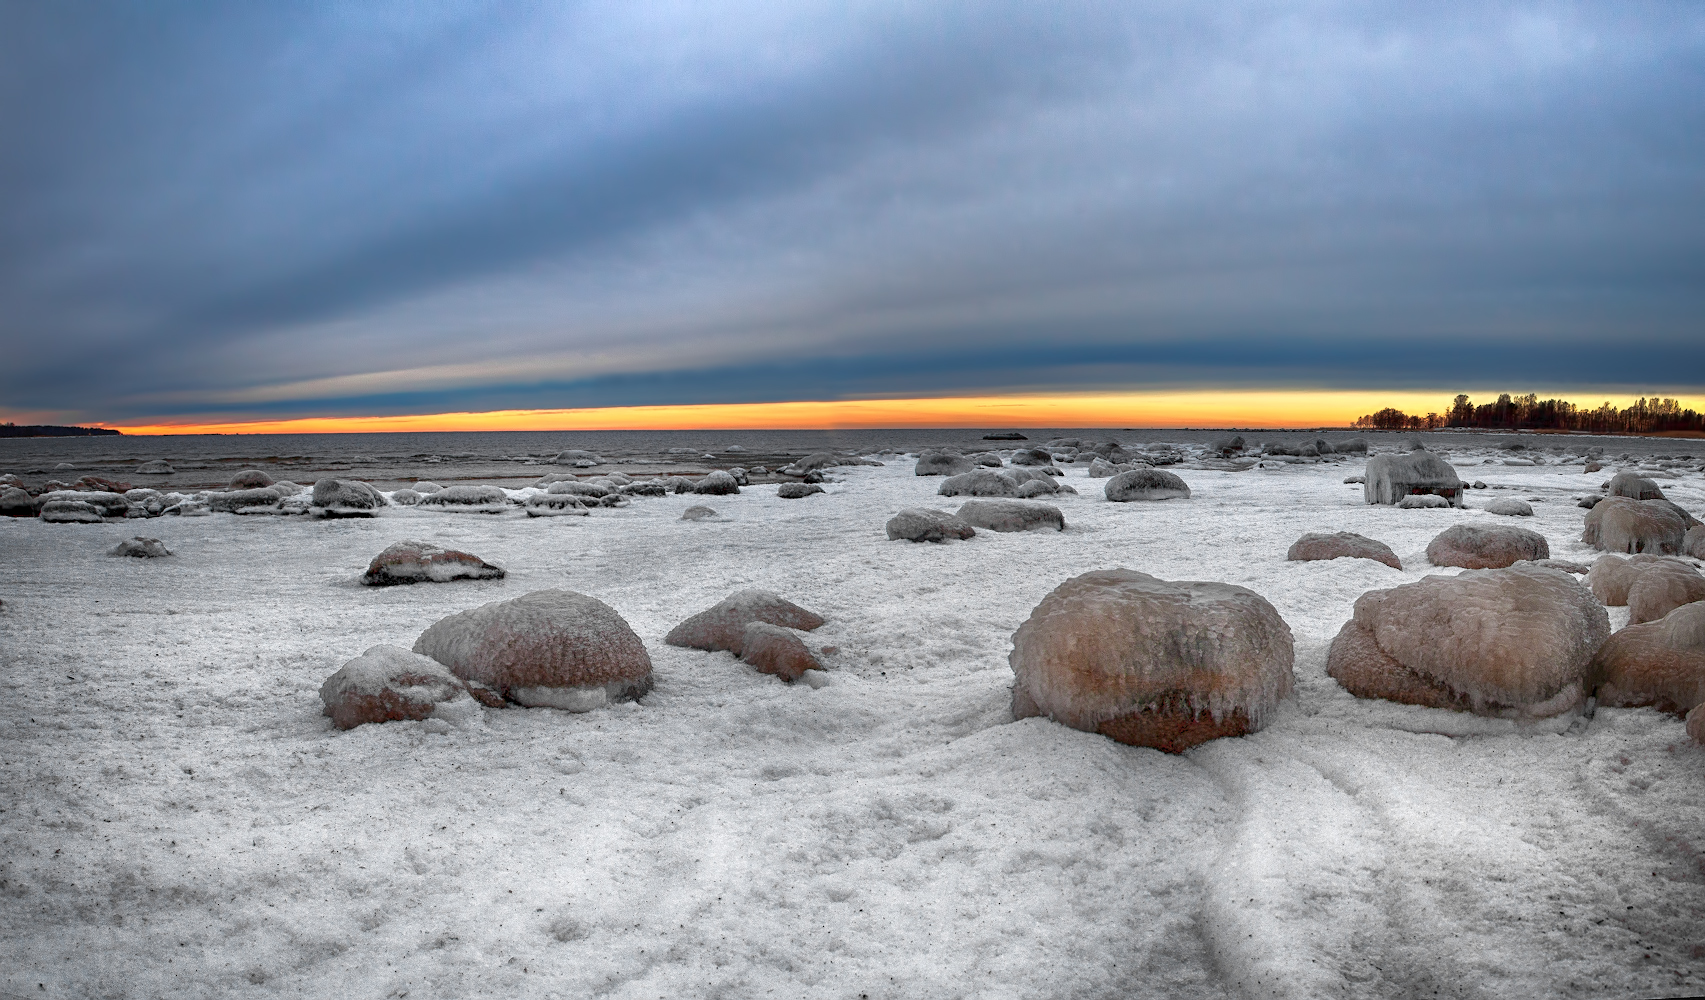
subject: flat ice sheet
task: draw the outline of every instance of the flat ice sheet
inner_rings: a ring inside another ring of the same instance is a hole
[[[1424,576],[1426,541],[1449,524],[1490,519],[1543,531],[1555,557],[1589,562],[1572,497],[1601,479],[1558,467],[1464,469],[1513,488],[1468,495],[1540,498],[1534,519],[1366,506],[1342,477],[1361,464],[1182,472],[1192,500],[1113,505],[1074,467],[1065,533],[994,534],[940,546],[886,541],[883,522],[904,505],[958,506],[897,460],[885,467],[840,469],[828,495],[782,502],[766,487],[712,500],[724,519],[680,521],[699,496],[647,498],[584,518],[534,519],[393,509],[370,521],[229,515],[82,526],[0,518],[0,746],[0,991],[28,997],[542,997],[1659,996],[1705,991],[1705,757],[1676,719],[1648,710],[1601,710],[1588,725],[1537,727],[1351,698],[1324,674],[1325,649],[1359,594]],[[1296,633],[1298,692],[1265,732],[1170,756],[1008,713],[1010,635],[1047,591],[1071,575],[1109,566],[1248,586],[1271,600]],[[579,715],[545,709],[487,711],[470,723],[395,723],[338,733],[320,713],[317,686],[341,664],[379,642],[408,646],[427,625],[456,610],[553,586],[594,594],[622,613],[651,649],[658,686],[643,702]],[[820,690],[758,674],[728,656],[666,647],[661,636],[681,619],[749,585],[773,590],[829,619],[808,638],[832,677]],[[354,582],[374,553],[406,537],[466,550],[508,569],[507,579],[367,589]],[[1304,531],[1356,531],[1389,543],[1410,570],[1360,560],[1287,564],[1284,551]],[[103,552],[138,531],[163,539],[173,559],[113,559]],[[1699,476],[1663,483],[1673,499],[1700,510]]]

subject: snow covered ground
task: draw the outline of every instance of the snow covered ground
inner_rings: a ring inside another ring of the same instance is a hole
[[[1103,997],[1642,997],[1705,992],[1705,749],[1687,742],[1680,721],[1649,710],[1600,710],[1592,720],[1537,727],[1351,698],[1323,673],[1326,647],[1361,593],[1425,576],[1425,543],[1449,524],[1492,519],[1542,530],[1556,558],[1590,561],[1572,498],[1607,477],[1560,466],[1460,468],[1464,476],[1516,488],[1469,494],[1540,499],[1533,519],[1364,506],[1351,464],[1182,472],[1192,500],[1112,505],[1078,466],[1067,474],[1083,495],[1057,497],[1070,529],[925,546],[885,540],[883,522],[903,505],[958,506],[896,460],[885,467],[839,469],[827,495],[782,502],[770,486],[708,500],[726,519],[686,523],[680,511],[706,497],[647,498],[581,519],[468,515],[395,508],[370,521],[219,515],[85,526],[0,518],[0,953],[0,991],[26,997]],[[1071,575],[1109,566],[1248,586],[1271,600],[1296,633],[1298,692],[1265,732],[1171,756],[1008,713],[1010,634],[1048,591]],[[320,713],[317,686],[340,665],[378,642],[406,646],[444,614],[553,586],[591,593],[618,609],[650,647],[658,685],[642,703],[577,716],[546,709],[487,711],[476,724],[398,723],[337,732]],[[746,585],[770,589],[828,617],[809,645],[832,647],[828,686],[786,685],[731,658],[661,644],[673,624]],[[374,553],[406,537],[468,550],[509,570],[506,580],[370,589],[354,582]],[[1391,544],[1409,570],[1366,561],[1285,563],[1288,544],[1309,531],[1355,530]],[[114,559],[104,550],[138,532],[163,538],[174,559]],[[1699,473],[1662,482],[1673,500],[1705,513]]]

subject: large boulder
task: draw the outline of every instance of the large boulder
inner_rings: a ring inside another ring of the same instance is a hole
[[[574,495],[549,493],[530,496],[524,501],[523,508],[528,517],[590,516],[590,509],[587,505],[588,498]]]
[[[228,481],[227,488],[232,491],[257,489],[271,486],[275,481],[271,476],[260,470],[250,469],[239,472]]]
[[[150,558],[167,557],[173,555],[159,539],[139,536],[120,541],[113,549],[108,551],[107,555],[117,557]]]
[[[1533,516],[1533,509],[1529,503],[1518,499],[1510,498],[1498,498],[1487,502],[1483,508],[1486,513],[1504,516]]]
[[[738,494],[740,490],[738,484],[732,475],[725,471],[717,470],[706,475],[695,484],[693,492],[697,494],[710,495],[725,495]]]
[[[57,501],[67,501],[80,502],[92,505],[99,509],[104,516],[115,517],[123,517],[131,505],[131,501],[122,494],[109,491],[75,490],[66,490],[47,491],[34,499],[38,507]],[[275,494],[272,502],[276,502],[278,498]]]
[[[51,523],[100,523],[103,518],[102,509],[93,504],[74,500],[52,500],[42,504],[39,515],[41,520]]]
[[[651,661],[640,639],[615,610],[593,597],[567,590],[541,590],[508,601],[494,602],[446,617],[428,628],[414,644],[414,651],[434,658],[461,679],[485,685],[507,699],[526,706],[586,711],[615,701],[637,699],[652,688]]]
[[[494,513],[503,511],[511,505],[508,495],[501,488],[488,485],[457,484],[422,497],[419,507],[462,512]]]
[[[322,684],[320,692],[324,712],[337,728],[348,730],[364,723],[423,720],[433,716],[462,719],[479,712],[463,682],[435,659],[389,645],[378,645],[345,664]]]
[[[385,497],[377,490],[366,482],[328,478],[323,478],[315,482],[312,491],[312,506],[319,508],[328,508],[358,510],[372,510],[386,505]]]
[[[740,658],[759,672],[776,675],[789,682],[798,680],[806,670],[822,668],[820,663],[799,638],[789,629],[764,622],[755,621],[747,624],[742,631]]]
[[[389,546],[376,556],[360,579],[362,585],[382,586],[431,582],[445,582],[457,579],[497,579],[505,576],[505,570],[466,552],[445,549],[427,542],[415,541],[399,541]]]
[[[790,482],[779,484],[777,492],[778,499],[801,499],[814,494],[826,493],[822,486],[815,484]]]
[[[667,634],[664,641],[669,645],[713,651],[726,650],[741,655],[746,625],[755,622],[805,631],[815,630],[825,622],[823,618],[770,592],[757,589],[747,589],[736,592],[713,607],[692,616],[679,624]]]
[[[590,482],[584,483],[570,479],[550,483],[546,488],[547,493],[553,495],[563,495],[586,496],[596,498],[601,498],[613,492],[608,486]]]
[[[1146,501],[1191,497],[1190,489],[1180,477],[1167,471],[1151,468],[1141,468],[1121,473],[1109,479],[1103,489],[1107,500],[1117,502]]]
[[[1548,543],[1544,536],[1530,530],[1513,526],[1457,524],[1439,533],[1429,544],[1426,551],[1428,559],[1433,565],[1481,569],[1503,568],[1521,560],[1549,559],[1550,555]]]
[[[1638,500],[1664,499],[1665,495],[1655,482],[1631,472],[1619,472],[1605,486],[1608,496],[1618,496]]]
[[[1586,513],[1581,541],[1588,545],[1608,552],[1631,553],[1675,554],[1681,550],[1687,529],[1686,521],[1662,500],[1639,500],[1623,497],[1608,497]]]
[[[25,517],[34,517],[37,513],[37,500],[21,487],[11,486],[0,491],[0,516]]]
[[[1042,449],[1021,449],[1013,453],[1010,458],[1010,464],[1014,466],[1049,466],[1053,464],[1052,456],[1049,451]]]
[[[943,480],[938,490],[940,496],[1016,497],[1020,487],[1014,477],[993,470],[981,468],[951,476]]]
[[[1681,606],[1705,600],[1705,578],[1691,566],[1677,559],[1665,559],[1645,567],[1638,574],[1628,589],[1627,602],[1630,612],[1630,625],[1654,621],[1662,618]]]
[[[906,540],[914,542],[943,542],[949,539],[969,539],[975,535],[975,529],[957,516],[948,512],[930,508],[904,508],[886,523],[887,538],[891,540]]]
[[[1239,435],[1234,436],[1226,436],[1215,439],[1208,444],[1207,450],[1222,456],[1228,456],[1245,449],[1246,445],[1245,439]]]
[[[1453,577],[1429,576],[1415,583],[1364,594],[1329,649],[1326,671],[1353,695],[1504,717],[1548,717],[1570,711],[1583,700],[1587,666],[1610,632],[1608,616],[1591,592],[1561,571],[1520,563],[1503,569],[1467,570]]]
[[[955,476],[968,472],[977,467],[973,462],[957,452],[944,450],[926,450],[920,456],[915,468],[915,476]]]
[[[1594,562],[1583,582],[1605,606],[1623,606],[1627,604],[1629,590],[1642,571],[1650,565],[1665,561],[1665,557],[1646,554],[1642,554],[1625,557],[1613,554],[1604,554]]]
[[[1695,559],[1705,560],[1705,525],[1690,527],[1685,534],[1682,549],[1683,553]]]
[[[1009,662],[1014,670],[1013,713],[1016,719],[1043,715],[1072,728],[1099,733],[1125,743],[1179,752],[1206,740],[1256,731],[1293,686],[1294,643],[1289,628],[1269,602],[1245,588],[1214,582],[1170,582],[1127,569],[1111,569],[1076,576],[1053,590],[1015,632]]]
[[[1364,499],[1367,504],[1397,504],[1407,495],[1436,495],[1442,497],[1451,505],[1460,506],[1463,485],[1454,468],[1442,459],[1428,451],[1418,450],[1404,455],[1377,455],[1369,459],[1365,470]]]
[[[1679,715],[1687,715],[1705,701],[1705,603],[1691,603],[1671,612],[1660,620],[1629,626],[1616,632],[1598,650],[1591,667],[1590,683],[1596,688],[1599,704],[1620,707],[1650,706]],[[1688,731],[1693,732],[1691,717]]]
[[[211,493],[205,498],[211,510],[217,512],[236,513],[249,508],[276,507],[284,497],[271,486]]]
[[[1059,508],[1045,504],[1008,500],[968,500],[958,509],[956,516],[971,526],[999,532],[1018,532],[1041,529],[1063,531],[1065,527],[1063,515]]]
[[[1288,561],[1315,561],[1342,558],[1362,558],[1375,560],[1396,569],[1403,569],[1399,557],[1385,544],[1358,534],[1349,532],[1331,533],[1306,533],[1291,546],[1286,557]]]

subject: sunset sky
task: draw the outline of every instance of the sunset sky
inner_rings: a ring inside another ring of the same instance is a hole
[[[1385,404],[1440,409],[1454,392],[1541,391],[1592,403],[1654,393],[1705,401],[1705,4],[879,4],[159,3],[0,4],[0,420],[161,428],[426,429],[440,427],[1327,424]]]

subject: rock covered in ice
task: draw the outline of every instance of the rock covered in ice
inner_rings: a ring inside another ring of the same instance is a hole
[[[1583,699],[1586,668],[1610,631],[1608,615],[1590,591],[1560,571],[1519,563],[1507,568],[1465,571],[1453,577],[1429,576],[1417,582],[1364,594],[1329,649],[1326,671],[1353,695],[1507,717],[1550,717],[1573,709]]]
[[[916,476],[954,476],[969,472],[978,466],[956,451],[938,450],[926,450],[920,456],[914,470]]]
[[[759,621],[754,621],[745,625],[741,634],[740,658],[759,672],[779,676],[789,682],[798,680],[806,670],[822,670],[821,664],[798,637],[787,628]]]
[[[120,557],[151,558],[167,557],[173,555],[159,539],[140,536],[136,536],[120,542],[106,554],[110,556]]]
[[[387,498],[391,504],[410,507],[418,505],[424,495],[410,488],[401,488],[390,493]]]
[[[1527,502],[1512,498],[1498,498],[1487,502],[1483,509],[1490,514],[1505,516],[1533,516],[1533,508]]]
[[[1001,468],[1004,464],[1000,455],[994,452],[981,452],[965,456],[976,467],[995,468]]]
[[[102,509],[91,503],[74,500],[51,500],[41,505],[39,516],[42,521],[53,523],[100,523],[104,517]]]
[[[1689,715],[1705,701],[1705,602],[1682,606],[1659,620],[1629,626],[1616,632],[1604,643],[1593,660],[1590,681],[1596,687],[1599,704],[1622,707],[1650,706],[1679,715]],[[1689,732],[1694,734],[1693,719],[1689,717]]]
[[[323,508],[341,508],[357,510],[371,510],[387,505],[384,496],[368,483],[359,481],[322,478],[315,483],[312,489],[312,506]]]
[[[577,449],[570,449],[558,453],[553,460],[555,464],[582,467],[592,467],[603,464],[604,460],[598,455],[589,451]]]
[[[693,489],[694,493],[704,495],[731,495],[740,493],[739,486],[734,477],[725,471],[717,470],[706,475],[697,482]]]
[[[1019,489],[1019,483],[1012,477],[990,469],[978,468],[951,476],[943,480],[938,489],[938,495],[947,496],[1003,497],[1016,497]]]
[[[497,579],[505,576],[505,570],[466,552],[445,549],[432,543],[405,540],[394,543],[386,548],[374,558],[360,580],[363,585],[382,586],[428,582],[445,582],[457,579]]]
[[[971,526],[999,532],[1019,532],[1039,529],[1061,531],[1065,529],[1064,517],[1059,508],[1046,504],[1007,500],[974,500],[965,501],[955,514],[958,518]]]
[[[414,651],[434,658],[461,679],[486,685],[508,700],[527,706],[586,711],[615,701],[637,699],[652,687],[651,662],[639,637],[611,607],[590,596],[567,590],[542,590],[507,601],[494,602],[446,617],[428,628],[414,644]]]
[[[1395,505],[1399,509],[1441,509],[1451,507],[1450,501],[1443,497],[1433,494],[1411,494],[1400,499]]]
[[[209,493],[206,498],[209,508],[216,512],[234,513],[247,508],[258,507],[275,507],[283,498],[279,492],[269,487],[251,488]]]
[[[478,712],[465,684],[436,660],[395,646],[378,644],[344,665],[324,682],[319,690],[324,712],[339,729],[350,729],[362,724],[395,721],[418,721],[437,715],[464,716]]]
[[[1021,449],[1013,452],[1009,460],[1011,465],[1016,466],[1045,467],[1053,464],[1052,456],[1046,449]]]
[[[1015,633],[1009,662],[1014,671],[1013,712],[1015,719],[1043,715],[1075,729],[1101,733],[1121,742],[1178,752],[1210,739],[1256,731],[1293,686],[1294,643],[1290,630],[1269,602],[1246,588],[1214,582],[1169,582],[1125,568],[1092,572],[1067,580],[1045,597]]]
[[[693,521],[712,519],[718,516],[717,511],[708,506],[697,505],[686,508],[682,515],[682,520]]]
[[[37,501],[26,490],[12,485],[0,491],[0,516],[33,517],[37,515]]]
[[[826,492],[821,485],[805,483],[783,483],[778,486],[777,496],[782,499],[800,499],[812,495]]]
[[[417,481],[412,488],[415,492],[425,495],[439,492],[445,487],[432,481]]]
[[[1689,528],[1684,535],[1682,550],[1684,554],[1696,559],[1705,560],[1705,524]]]
[[[104,516],[122,517],[130,507],[131,501],[121,493],[106,491],[82,490],[54,490],[42,494],[34,500],[38,506],[57,501],[83,502],[94,506],[100,510]]]
[[[598,498],[608,495],[612,491],[608,486],[594,483],[584,483],[570,479],[553,482],[547,488],[547,493],[554,495],[574,495]]]
[[[1397,504],[1407,495],[1434,495],[1442,497],[1451,505],[1460,505],[1463,485],[1454,468],[1438,456],[1423,450],[1401,455],[1377,455],[1369,459],[1365,470],[1364,499],[1369,504]]]
[[[1607,606],[1623,606],[1627,604],[1629,591],[1635,581],[1645,569],[1652,565],[1665,561],[1665,557],[1643,554],[1625,557],[1613,554],[1607,554],[1598,558],[1591,568],[1584,582],[1600,601]]]
[[[578,516],[590,516],[590,509],[585,502],[588,498],[566,494],[535,494],[524,501],[524,510],[529,517]]]
[[[248,490],[266,487],[274,485],[274,479],[262,470],[248,469],[238,473],[228,481],[227,486],[228,490]]]
[[[1586,575],[1589,571],[1589,567],[1575,562],[1551,558],[1528,560],[1528,564],[1536,567],[1554,569],[1576,575]]]
[[[694,615],[679,624],[665,636],[668,645],[712,651],[727,650],[741,655],[745,627],[754,621],[808,632],[824,624],[823,618],[771,592],[759,589],[745,589],[731,595],[711,608]]]
[[[175,473],[175,468],[163,460],[154,460],[142,464],[133,470],[133,474],[144,475],[169,475]]]
[[[509,497],[502,489],[494,486],[458,484],[421,497],[420,507],[459,511],[486,512],[498,512],[510,506]]]
[[[906,540],[914,542],[943,542],[949,539],[967,539],[975,536],[975,529],[955,515],[941,510],[929,508],[904,508],[886,522],[886,532],[889,540]]]
[[[1665,495],[1655,482],[1631,472],[1619,472],[1606,485],[1606,495],[1624,497],[1637,500],[1665,499]]]
[[[1641,500],[1612,496],[1597,504],[1586,514],[1581,542],[1608,552],[1631,553],[1676,554],[1681,549],[1687,529],[1686,521],[1663,500]]]
[[[1177,498],[1188,499],[1191,495],[1190,489],[1180,477],[1167,471],[1151,468],[1141,468],[1121,473],[1108,480],[1104,488],[1106,499],[1116,502],[1147,501]]]
[[[1288,561],[1315,561],[1342,558],[1362,558],[1375,560],[1396,569],[1402,570],[1400,559],[1385,543],[1351,532],[1323,533],[1311,533],[1303,534],[1290,548],[1286,557]]]
[[[1705,600],[1705,578],[1690,565],[1677,559],[1663,559],[1640,568],[1627,591],[1627,604],[1630,610],[1630,624],[1637,624],[1654,621],[1662,618],[1681,606]]]
[[[1428,559],[1433,565],[1481,569],[1503,568],[1521,560],[1547,559],[1550,555],[1548,543],[1544,536],[1528,529],[1504,525],[1459,524],[1446,529],[1430,542],[1426,551]]]
[[[1227,456],[1245,449],[1246,445],[1245,439],[1239,435],[1221,437],[1214,440],[1208,445],[1208,450],[1223,456]]]

